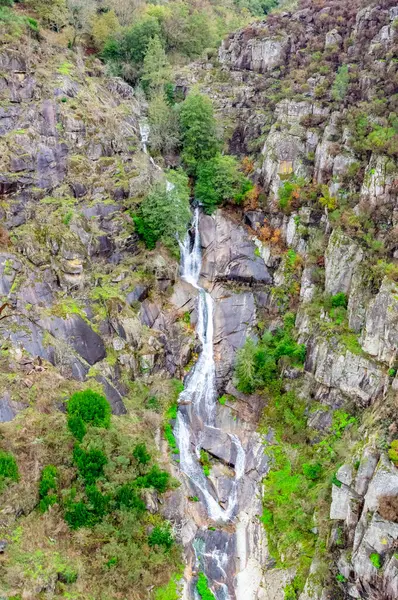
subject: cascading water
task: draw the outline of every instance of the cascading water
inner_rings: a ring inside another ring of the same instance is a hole
[[[242,580],[238,581],[239,574],[247,567],[247,557],[252,551],[247,547],[248,541],[245,537],[246,526],[241,524],[238,529],[240,511],[247,506],[247,498],[251,498],[253,493],[252,480],[245,475],[246,456],[239,437],[225,431],[225,427],[219,424],[216,410],[217,397],[213,343],[213,300],[211,295],[199,285],[202,262],[199,229],[200,209],[195,208],[191,231],[180,244],[181,254],[181,277],[198,291],[198,310],[197,332],[202,348],[199,358],[187,378],[184,389],[179,398],[179,407],[174,431],[180,454],[179,470],[186,476],[189,487],[201,499],[211,523],[203,524],[203,513],[199,513],[198,518],[196,533],[187,550],[188,564],[194,553],[193,571],[204,571],[217,600],[246,599],[248,577],[247,572]],[[221,437],[227,435],[233,448],[234,464],[234,478],[224,475],[224,481],[228,488],[227,501],[219,499],[219,492],[211,479],[205,476],[200,460],[200,452],[205,436],[210,432]],[[140,123],[140,129],[142,148],[156,169],[160,168],[148,153],[147,145],[151,131],[145,120]],[[185,600],[189,598],[200,599],[188,570],[183,596]],[[231,529],[209,527],[211,524],[231,522]],[[166,180],[167,191],[173,191],[174,185]],[[256,564],[254,560],[253,577],[257,577]],[[252,589],[247,600],[254,599]],[[178,202],[178,195],[172,200]]]
[[[182,407],[178,412],[175,430],[175,434],[180,453],[180,468],[202,496],[206,504],[209,516],[212,520],[225,522],[233,517],[237,501],[237,485],[244,472],[245,454],[239,439],[230,433],[230,437],[236,449],[235,479],[226,509],[222,507],[210,491],[210,486],[198,459],[200,440],[200,432],[195,434],[191,426],[194,422],[209,427],[215,427],[215,419],[217,394],[215,380],[215,367],[213,347],[213,298],[198,284],[201,267],[201,251],[199,229],[199,208],[195,208],[193,223],[193,240],[189,233],[181,247],[181,277],[199,291],[197,332],[202,345],[202,350],[198,360],[187,378],[186,386],[179,399],[179,403]]]

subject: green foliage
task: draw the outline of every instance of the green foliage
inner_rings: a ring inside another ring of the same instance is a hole
[[[169,173],[169,180],[174,185],[173,189],[167,189],[165,184],[156,184],[142,202],[138,211],[134,216],[134,220],[137,232],[144,241],[149,250],[155,248],[157,241],[161,241],[168,248],[176,253],[178,246],[178,239],[184,239],[191,216],[189,201],[189,190],[187,177],[181,172],[174,171]]]
[[[146,509],[145,504],[138,492],[136,486],[134,482],[130,482],[119,487],[117,490],[115,497],[115,501],[117,508],[124,508],[128,510],[133,510],[139,513],[143,513]]]
[[[300,366],[304,363],[306,352],[305,346],[296,342],[292,336],[292,329],[290,324],[285,319],[285,326],[277,330],[273,333],[266,331],[260,340],[256,342],[248,337],[242,349],[238,352],[237,357],[235,373],[237,381],[237,386],[239,390],[245,393],[252,393],[257,389],[262,389],[272,382],[277,376],[278,370],[278,365],[283,357],[285,363],[287,360],[291,365]]]
[[[331,306],[334,308],[340,307],[347,308],[348,302],[348,300],[346,294],[342,292],[340,292],[333,296],[332,295],[330,302],[331,302]]]
[[[124,31],[122,35],[117,39],[111,38],[104,46],[102,55],[105,60],[109,60],[128,63],[138,66],[142,65],[150,43],[156,37],[161,38],[161,28],[158,20],[151,16],[146,16]]]
[[[150,95],[161,92],[168,81],[170,77],[170,66],[164,49],[159,37],[155,36],[149,40],[148,47],[144,58],[141,76],[141,81],[144,89]]]
[[[82,440],[86,432],[85,423],[96,427],[109,428],[111,412],[110,406],[105,397],[89,389],[84,391],[75,393],[70,399],[67,406],[68,418],[68,427],[78,440]]]
[[[87,451],[83,450],[78,444],[76,444],[73,451],[73,457],[75,465],[76,465],[80,475],[87,485],[93,484],[99,478],[103,476],[103,470],[108,461],[106,455],[100,450],[95,448]]]
[[[86,434],[87,430],[86,426],[82,418],[78,415],[69,415],[67,421],[68,427],[71,432],[76,439],[81,442]]]
[[[179,452],[176,440],[173,432],[172,427],[168,422],[164,426],[164,435],[173,454],[178,454]]]
[[[151,151],[167,153],[176,151],[179,144],[179,140],[180,136],[177,111],[174,106],[168,101],[165,92],[161,91],[152,96],[148,108],[148,119],[150,126],[150,138],[149,142]]]
[[[347,64],[340,66],[336,75],[335,80],[332,87],[332,98],[337,101],[342,101],[346,97],[349,85],[350,77]]]
[[[388,455],[391,461],[398,467],[398,440],[393,440],[390,445],[390,447],[388,451]]]
[[[136,480],[137,487],[142,488],[155,488],[158,492],[163,493],[169,488],[170,482],[170,476],[168,472],[161,470],[157,465],[153,465],[151,469],[146,475],[138,477]]]
[[[168,584],[159,588],[155,591],[154,600],[180,600],[181,594],[181,585],[179,585],[178,580],[181,578],[179,574],[175,574],[177,575],[172,576]]]
[[[18,482],[19,476],[18,466],[14,456],[7,452],[0,450],[0,492],[2,487],[12,481]]]
[[[68,509],[64,515],[65,520],[69,526],[72,530],[76,530],[82,527],[90,527],[94,524],[93,520],[93,516],[88,508],[85,503],[81,502],[71,503]]]
[[[9,35],[16,39],[20,38],[24,33],[29,32],[33,37],[37,37],[39,30],[38,24],[36,20],[32,18],[18,14],[12,9],[12,5],[9,4],[5,6],[0,6],[0,25],[3,25]]]
[[[197,179],[195,187],[195,196],[203,205],[206,213],[210,214],[222,203],[229,200],[239,204],[241,203],[246,193],[253,188],[252,184],[239,169],[238,161],[235,157],[218,154],[206,162],[200,162],[197,166]]]
[[[162,526],[155,526],[148,538],[148,542],[150,546],[163,546],[167,551],[172,547],[174,543],[174,539],[172,531],[170,526],[167,524]]]
[[[39,506],[39,510],[44,513],[49,507],[57,502],[57,495],[56,495],[58,483],[58,469],[53,465],[48,465],[43,468],[39,484],[39,495],[40,501]]]
[[[201,449],[200,452],[200,462],[202,466],[205,475],[207,478],[210,474],[211,470],[211,466],[210,457],[208,453],[205,450]]]
[[[206,575],[202,572],[200,572],[198,576],[198,580],[196,585],[196,589],[199,594],[201,599],[204,600],[216,600],[214,595],[211,591],[208,585],[208,581]]]
[[[382,561],[381,556],[377,553],[372,553],[369,558],[370,558],[370,561],[375,568],[379,570],[380,569],[382,568]]]
[[[151,459],[151,456],[147,450],[145,443],[141,443],[136,445],[133,451],[133,455],[137,462],[141,464],[141,465],[145,465],[149,463]]]
[[[194,174],[199,163],[209,160],[215,157],[220,146],[216,122],[214,115],[212,103],[208,97],[192,91],[187,97],[184,102],[179,105],[179,118],[182,146],[181,156],[189,174]]]
[[[346,581],[346,580],[345,576],[339,573],[339,574],[336,575],[336,580],[340,583],[345,583]]]
[[[236,0],[237,5],[241,8],[247,9],[251,14],[251,15],[260,17],[269,13],[272,9],[277,7],[279,0]]]
[[[302,465],[302,469],[304,476],[312,481],[316,481],[317,480],[321,477],[322,473],[322,466],[320,463],[316,462],[311,462],[313,463],[305,463]]]

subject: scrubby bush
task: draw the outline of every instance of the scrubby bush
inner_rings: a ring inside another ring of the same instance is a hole
[[[201,599],[204,600],[216,600],[214,595],[211,591],[208,585],[208,581],[206,576],[203,572],[199,572],[198,580],[196,585],[196,589],[199,594]]]
[[[204,162],[200,162],[197,167],[197,179],[195,187],[195,196],[197,200],[203,204],[206,213],[211,214],[219,205],[228,200],[240,204],[248,191],[253,188],[252,184],[239,169],[239,164],[235,157],[218,154],[213,158]]]
[[[275,378],[278,372],[278,363],[280,359],[285,358],[293,365],[300,366],[304,363],[306,352],[305,345],[297,343],[292,336],[292,326],[288,319],[285,319],[285,326],[273,333],[266,331],[258,342],[248,338],[242,349],[238,352],[237,357],[235,373],[237,380],[237,386],[239,390],[245,393],[252,393],[257,389],[261,389],[272,382]]]
[[[65,520],[71,529],[75,530],[84,527],[89,527],[93,525],[93,516],[92,514],[84,502],[77,502],[70,505],[64,516]]]
[[[390,447],[388,451],[388,455],[391,461],[398,467],[398,440],[395,440],[391,442]]]
[[[332,295],[330,302],[332,307],[335,308],[340,307],[347,308],[348,302],[347,296],[344,292],[340,292],[333,296]]]
[[[387,495],[379,497],[379,502],[378,511],[381,516],[385,519],[393,522],[398,523],[398,495],[393,496],[393,495],[389,496]]]
[[[163,493],[168,489],[170,482],[170,474],[167,472],[160,469],[157,465],[153,465],[150,471],[146,475],[138,477],[136,480],[137,487],[144,488],[155,488],[158,492]]]
[[[133,455],[137,462],[143,465],[146,465],[151,460],[151,456],[147,450],[145,443],[141,443],[136,445],[133,451]]]
[[[158,240],[175,253],[178,247],[178,240],[184,239],[191,216],[189,201],[189,190],[187,177],[181,172],[174,172],[169,174],[169,178],[174,187],[166,187],[166,184],[156,184],[142,202],[138,210],[133,216],[137,232],[149,249],[154,249]]]
[[[85,433],[85,423],[96,427],[109,428],[110,424],[111,411],[109,403],[105,397],[89,389],[84,391],[75,393],[70,399],[67,406],[68,420],[68,426],[78,439],[82,438]]]
[[[350,77],[347,64],[340,66],[336,75],[334,83],[332,87],[332,98],[335,100],[340,101],[344,100],[347,94],[349,85]]]
[[[2,483],[7,483],[10,481],[19,481],[19,475],[18,466],[16,462],[15,457],[11,454],[7,452],[0,450],[0,488]]]
[[[93,449],[86,451],[76,444],[73,451],[73,457],[75,465],[76,465],[80,475],[87,485],[93,484],[99,477],[103,476],[103,470],[108,461],[106,456],[100,449]]]
[[[382,562],[381,557],[378,553],[372,553],[369,558],[370,558],[370,561],[375,568],[379,570],[382,566]]]
[[[146,507],[144,502],[138,493],[137,488],[134,482],[133,482],[122,485],[116,490],[115,500],[117,508],[123,508],[129,510],[134,510],[140,513],[145,511]]]
[[[171,548],[174,542],[172,531],[169,525],[164,525],[162,526],[155,526],[148,538],[148,544],[151,546],[163,546],[167,551]]]
[[[58,469],[53,465],[48,465],[43,468],[39,484],[39,496],[40,500],[39,505],[39,510],[44,513],[49,507],[57,502],[57,493],[56,495],[58,484]]]

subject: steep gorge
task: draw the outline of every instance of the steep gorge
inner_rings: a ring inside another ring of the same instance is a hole
[[[217,61],[197,62],[179,74],[176,87],[186,93],[195,84],[213,100],[231,152],[251,156],[250,175],[258,186],[258,198],[249,206],[219,208],[211,217],[194,208],[193,226],[181,249],[181,265],[161,246],[150,252],[142,249],[130,215],[153,183],[167,179],[146,150],[151,135],[142,125],[145,111],[126,82],[105,76],[98,61],[34,40],[24,55],[9,41],[0,51],[0,125],[2,134],[0,291],[9,317],[0,321],[1,343],[0,407],[2,447],[16,454],[22,478],[3,493],[1,593],[7,598],[65,597],[59,589],[59,572],[49,559],[54,543],[61,554],[79,554],[79,536],[69,542],[55,511],[34,520],[39,472],[52,452],[38,443],[63,416],[59,409],[74,390],[98,385],[130,432],[146,441],[182,484],[164,495],[147,493],[149,513],[169,519],[185,552],[182,598],[197,598],[198,573],[204,573],[217,600],[255,600],[363,598],[392,600],[398,596],[397,522],[398,470],[386,453],[397,436],[397,206],[396,93],[397,6],[386,0],[379,4],[302,3],[298,11],[276,14],[230,36],[221,47]],[[341,425],[341,448],[334,449],[335,474],[319,497],[307,539],[296,539],[282,557],[262,522],[262,482],[276,460],[269,448],[290,443],[288,417],[277,415],[288,439],[273,429],[269,411],[274,399],[267,388],[248,395],[238,390],[234,370],[236,354],[248,338],[281,329],[285,315],[294,312],[298,339],[307,349],[304,368],[282,363],[279,375],[284,392],[293,392],[305,415],[305,437],[287,448],[296,455],[334,435],[337,417],[356,420]],[[103,565],[91,565],[86,556],[73,589],[76,598],[86,598],[92,583],[94,598],[152,597],[153,587],[167,584],[171,571],[117,585]],[[171,418],[178,449],[171,457],[163,435],[164,411],[176,396],[171,379],[185,380],[177,414]],[[26,553],[42,552],[39,577],[20,565],[24,577],[15,576],[18,543]],[[351,80],[342,99],[332,91],[341,64],[350,64]],[[205,451],[210,472],[204,473],[201,451]],[[340,293],[344,307],[329,304]]]

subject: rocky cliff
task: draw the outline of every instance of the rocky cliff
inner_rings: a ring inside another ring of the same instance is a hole
[[[304,374],[306,398],[311,397],[309,425],[315,431],[327,431],[332,425],[334,412],[344,406],[358,415],[360,427],[332,486],[327,568],[315,557],[307,583],[300,598],[395,598],[398,576],[396,564],[396,516],[386,507],[396,503],[398,472],[385,453],[395,436],[397,332],[396,308],[397,208],[397,166],[394,83],[396,79],[397,7],[394,2],[300,3],[297,12],[281,12],[229,36],[223,43],[216,62],[191,65],[189,74],[182,69],[177,83],[183,90],[197,84],[215,103],[229,148],[240,156],[250,155],[250,170],[259,187],[258,201],[244,208],[242,216],[251,233],[272,281],[268,284],[261,273],[250,273],[258,281],[264,281],[261,292],[261,319],[274,320],[288,309],[297,311],[296,322],[300,340],[308,346]],[[267,571],[256,598],[282,598],[288,571]],[[341,320],[325,299],[341,294],[347,299]],[[285,251],[290,248],[299,259],[293,272],[287,267]],[[391,143],[380,142],[388,129]],[[333,592],[321,584],[329,578]]]
[[[163,248],[146,252],[137,238],[131,214],[152,183],[165,177],[149,157],[140,137],[140,122],[145,109],[122,79],[106,77],[99,61],[55,46],[47,40],[30,40],[25,53],[9,40],[0,50],[0,197],[0,297],[4,306],[0,323],[0,411],[2,446],[13,450],[25,465],[22,479],[3,495],[0,552],[5,597],[57,597],[57,571],[16,578],[11,549],[34,513],[42,456],[38,450],[44,415],[58,414],[70,392],[89,386],[103,390],[115,412],[148,434],[163,461],[184,485],[168,493],[165,501],[153,494],[146,499],[152,513],[161,512],[170,520],[185,551],[185,582],[195,582],[198,571],[204,571],[217,598],[255,600],[363,598],[392,600],[398,596],[398,471],[386,453],[397,434],[397,254],[397,30],[398,8],[394,2],[331,2],[301,2],[297,11],[276,13],[225,39],[216,61],[197,62],[177,75],[177,88],[184,91],[196,84],[213,99],[230,150],[243,158],[259,193],[250,205],[200,216],[199,227],[202,251],[201,283],[214,300],[214,353],[218,394],[224,398],[217,408],[217,437],[209,427],[199,441],[213,463],[209,480],[220,507],[227,505],[237,460],[231,436],[238,436],[247,456],[233,521],[224,525],[212,521],[185,481],[177,462],[170,460],[162,434],[161,412],[173,394],[171,378],[182,379],[201,350],[193,328],[197,320],[197,290],[179,278],[178,261]],[[340,413],[354,415],[355,423],[344,432],[344,446],[336,455],[336,472],[313,519],[310,550],[296,539],[294,560],[277,560],[262,523],[261,480],[268,474],[271,459],[262,453],[273,441],[272,430],[258,432],[268,394],[239,393],[233,376],[236,354],[248,336],[258,337],[265,327],[275,331],[288,311],[294,312],[298,338],[307,348],[304,369],[285,368],[283,385],[304,401],[309,447],[331,432]],[[41,549],[51,550],[52,538],[64,552],[70,543],[35,525]],[[307,560],[303,585],[293,588],[303,557]],[[102,572],[81,569],[80,580],[102,577]],[[151,594],[151,581],[137,593]],[[75,538],[72,552],[77,552],[80,540]],[[187,598],[195,592],[186,584]],[[25,541],[25,550],[36,550]]]

